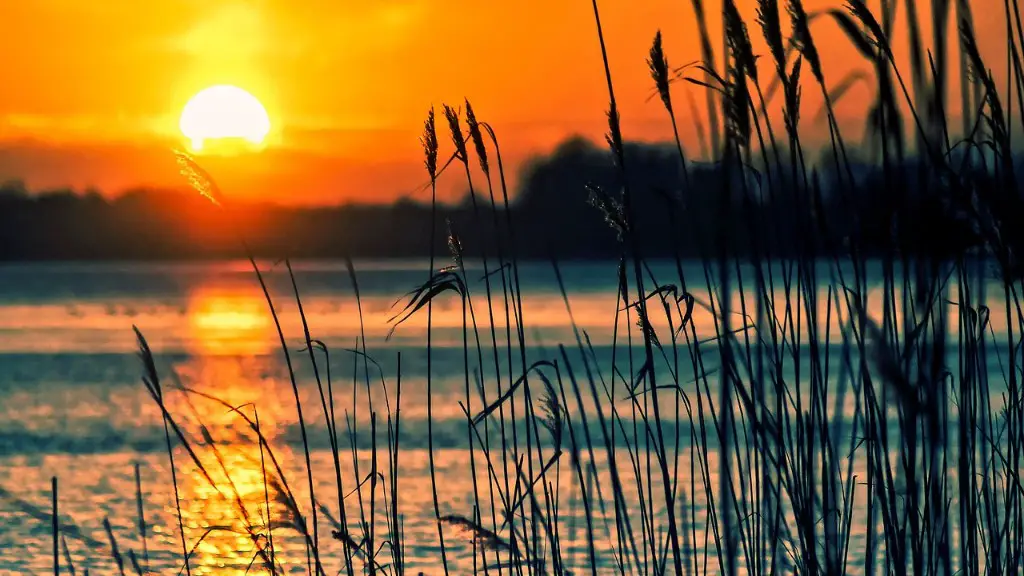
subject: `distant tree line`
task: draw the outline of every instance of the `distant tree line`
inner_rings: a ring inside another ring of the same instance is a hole
[[[934,175],[920,176],[912,163],[900,169],[904,194],[883,195],[882,179],[893,177],[870,163],[853,165],[853,180],[833,178],[829,170],[802,172],[803,186],[790,186],[789,175],[752,166],[740,173],[726,173],[714,164],[689,163],[685,175],[675,146],[630,143],[626,150],[628,184],[633,192],[635,235],[643,254],[652,257],[694,257],[724,249],[733,254],[755,253],[770,257],[826,254],[854,246],[868,254],[897,251],[952,253],[975,241],[972,223],[961,215],[956,203],[934,187]],[[0,186],[0,260],[143,260],[231,258],[243,256],[240,238],[260,257],[335,258],[347,255],[358,258],[417,257],[429,255],[432,207],[418,200],[404,199],[388,205],[355,204],[315,207],[293,207],[243,201],[221,211],[197,194],[179,191],[137,190],[109,199],[94,191],[79,193],[68,191],[30,193],[18,182]],[[492,253],[498,237],[521,258],[609,258],[620,254],[616,214],[622,183],[607,151],[581,138],[572,138],[545,157],[536,158],[524,166],[511,200],[511,213],[493,213],[487,194],[477,189],[477,210],[468,197],[458,204],[437,206],[435,251],[448,251],[448,229],[455,230],[468,257],[485,249]],[[927,190],[917,190],[916,181],[931,182]],[[507,234],[510,220],[515,234]]]

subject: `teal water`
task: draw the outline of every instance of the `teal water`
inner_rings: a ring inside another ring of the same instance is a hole
[[[114,570],[103,520],[108,517],[123,555],[130,549],[157,573],[177,573],[183,562],[164,430],[157,407],[145,390],[133,325],[146,334],[166,389],[182,386],[247,410],[254,407],[307,519],[311,510],[296,403],[273,320],[253,272],[244,262],[192,264],[41,264],[0,266],[0,573],[29,574],[51,571],[50,477],[60,477],[60,514],[69,553],[77,567],[104,574]],[[343,438],[341,466],[350,518],[361,497],[368,508],[371,491],[358,483],[374,465],[372,448],[387,446],[387,416],[400,412],[399,496],[407,569],[441,574],[427,455],[426,316],[422,310],[389,335],[405,294],[426,278],[427,262],[357,262],[360,301],[342,262],[306,262],[295,265],[295,276],[312,337],[326,344],[330,357],[317,356],[321,380],[330,372],[335,412]],[[469,268],[472,311],[466,310],[466,326],[476,323],[482,343],[478,356],[474,331],[464,331],[463,306],[451,293],[437,300],[433,309],[433,429],[440,514],[472,516],[474,499],[467,431],[460,400],[474,412],[482,406],[476,374],[482,374],[483,394],[495,399],[499,373],[505,386],[522,373],[518,345],[512,347],[511,369],[506,347],[505,305],[500,276],[494,276],[493,323],[499,358],[495,365],[490,318],[479,263]],[[575,331],[550,264],[532,263],[521,267],[526,362],[557,360],[583,381],[587,367],[616,401],[601,403],[632,423],[623,374],[636,373],[642,358],[635,349],[631,359],[624,341],[627,328],[638,338],[634,318],[616,317],[617,264],[613,262],[563,264],[562,271]],[[201,443],[204,433],[216,440],[222,461],[206,461],[219,482],[221,493],[200,474],[180,446],[174,449],[185,532],[191,545],[199,541],[192,562],[193,573],[244,573],[254,556],[227,485],[256,512],[273,496],[265,493],[259,448],[237,415],[200,395],[168,392],[168,404],[186,432]],[[304,341],[293,289],[282,264],[265,263],[266,277],[294,365],[308,432],[316,498],[336,518],[340,505],[321,399]],[[552,490],[562,495],[560,542],[567,557],[584,567],[588,561],[579,483],[567,459],[551,472]],[[689,424],[673,400],[663,396],[663,425],[683,465],[673,473],[682,486],[691,481]],[[715,326],[701,266],[690,262],[682,271],[696,302],[692,320],[698,339],[714,339]],[[828,300],[839,280],[825,268],[818,283],[820,318],[830,317],[830,355],[841,358],[843,315]],[[446,528],[446,547],[456,574],[473,569],[473,540],[451,525]],[[292,530],[278,529],[276,547],[286,568],[303,573],[308,569],[304,545]],[[341,568],[342,544],[330,540],[331,521],[318,511],[324,566],[332,573]],[[675,378],[694,393],[693,373],[684,347],[678,369],[668,355],[658,360],[659,379]],[[597,557],[603,568],[613,568],[614,524],[601,523]],[[376,539],[383,540],[388,520],[381,504],[395,495],[378,485],[376,497]],[[135,464],[139,465],[148,537],[141,539],[136,504]],[[673,263],[659,263],[650,270],[659,283],[682,285]],[[638,439],[623,433],[617,438],[619,469],[633,473],[627,451]],[[595,483],[608,495],[607,452],[598,446]],[[664,314],[651,320],[663,343],[672,340]],[[596,439],[600,434],[588,388],[583,404]],[[863,558],[863,525],[851,544],[851,559]],[[478,449],[476,465],[479,486],[490,484]],[[480,435],[497,447],[502,437],[494,425]],[[705,367],[713,375],[719,358],[712,342]],[[635,480],[624,487],[626,501],[639,501]],[[993,311],[990,327],[1000,334],[1006,321]],[[781,267],[775,302],[786,300]],[[881,289],[876,269],[869,278],[869,292]],[[694,511],[704,523],[705,502],[694,502]],[[370,433],[370,410],[376,412],[378,435]],[[555,441],[543,431],[542,448],[551,451]],[[1000,357],[992,355],[989,371],[999,374]],[[377,465],[383,472],[391,467],[379,451]],[[521,445],[526,433],[520,414],[517,431]],[[589,343],[581,354],[575,335]],[[845,377],[838,368],[829,377],[837,381]],[[398,405],[399,360],[401,364],[401,399]],[[360,361],[364,348],[372,363]],[[698,552],[714,553],[700,542]],[[467,373],[472,391],[466,400]]]

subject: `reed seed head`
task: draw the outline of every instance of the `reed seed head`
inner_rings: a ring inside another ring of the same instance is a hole
[[[636,323],[637,327],[641,329],[643,336],[653,345],[660,348],[660,342],[655,331],[646,314],[644,308],[639,303],[634,306],[637,318]]]
[[[453,514],[439,517],[440,522],[444,523],[467,532],[477,545],[487,550],[498,551],[507,551],[511,549],[509,544],[496,533],[488,529],[478,522],[464,516]]]
[[[481,168],[485,175],[489,173],[489,166],[486,147],[481,132],[480,127],[468,98],[465,102],[466,106],[466,110],[467,122],[471,139],[473,143],[480,162]]]
[[[618,240],[623,240],[628,229],[624,208],[621,202],[613,197],[596,184],[589,184],[586,186],[588,193],[588,200],[589,204],[600,210],[605,220],[612,228],[616,233]]]
[[[561,448],[562,443],[564,426],[563,411],[560,404],[554,387],[549,379],[542,376],[543,381],[545,385],[544,393],[542,397],[541,407],[542,411],[541,418],[542,423],[551,435],[553,443],[557,448]]]
[[[219,188],[216,183],[207,171],[200,166],[190,155],[182,151],[175,151],[177,162],[179,166],[180,172],[188,181],[190,186],[215,205],[219,206],[223,206],[223,196]]]
[[[778,0],[758,0],[757,20],[780,75],[785,75],[786,59],[778,5]]]
[[[881,26],[871,11],[863,0],[847,0],[846,8],[867,30],[871,34],[874,44],[880,48],[886,55],[890,55],[888,39],[883,31]]]
[[[800,84],[800,78],[803,60],[802,56],[796,59],[793,66],[792,71],[784,85],[785,99],[785,126],[788,133],[792,138],[796,138],[800,114],[801,91]]]
[[[723,7],[723,13],[726,37],[735,65],[739,70],[738,77],[748,76],[756,82],[757,76],[756,61],[746,25],[741,16],[733,0],[725,0]]]
[[[819,56],[810,32],[808,16],[802,4],[802,0],[788,0],[788,10],[791,20],[793,31],[792,39],[796,47],[807,61],[812,73],[819,83],[823,83],[824,79]]]
[[[617,163],[624,153],[620,124],[620,120],[617,108],[613,100],[611,107],[607,113],[607,117],[609,126],[609,131],[606,135],[606,140]]]
[[[456,149],[456,157],[463,162],[467,161],[468,156],[465,138],[461,129],[461,125],[458,113],[455,109],[448,105],[444,105],[444,110],[449,126],[453,143]]]
[[[438,142],[436,133],[435,116],[434,109],[431,108],[424,123],[424,129],[420,141],[425,153],[425,165],[432,182],[435,182],[437,178],[437,168]]]
[[[449,217],[446,221],[448,232],[448,247],[453,260],[456,266],[461,269],[463,266],[463,249],[461,240],[454,227],[452,220]]]
[[[742,67],[734,67],[729,72],[732,79],[726,85],[723,109],[726,121],[727,135],[736,145],[742,148],[748,147],[751,138],[750,99],[749,91]]]
[[[656,34],[649,52],[649,56],[647,62],[654,82],[663,104],[670,114],[672,113],[672,106],[669,88],[669,67],[667,58],[664,53],[662,42],[662,35],[660,29]]]

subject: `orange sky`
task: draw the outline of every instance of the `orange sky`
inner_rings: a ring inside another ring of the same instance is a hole
[[[22,179],[32,188],[70,186],[116,192],[139,185],[174,186],[181,184],[169,148],[182,145],[177,116],[190,96],[210,84],[232,83],[251,91],[265,104],[274,125],[266,148],[258,154],[204,161],[229,195],[307,203],[359,200],[388,201],[417,189],[426,179],[418,139],[426,109],[446,101],[457,105],[468,95],[481,118],[493,123],[513,167],[532,155],[545,153],[572,133],[599,138],[605,129],[606,92],[589,0],[381,0],[370,2],[346,0],[130,0],[5,2],[0,27],[0,179]],[[601,4],[627,139],[654,140],[669,137],[670,129],[658,99],[648,100],[652,87],[644,60],[655,30],[662,28],[670,63],[684,64],[700,54],[689,0],[604,0]],[[832,22],[821,19],[812,27],[832,83],[856,66],[867,70]],[[995,70],[1005,69],[1003,7],[999,0],[972,0],[985,54]],[[868,90],[859,90],[842,102],[838,111],[852,139],[859,138]],[[698,88],[680,85],[674,90],[678,109],[687,110],[684,90],[703,98]],[[738,0],[756,41],[753,0]],[[808,11],[842,5],[834,0],[804,0]],[[810,124],[818,105],[806,89],[804,116]],[[694,155],[698,148],[693,130],[684,127],[684,142]],[[706,3],[715,34],[721,3]],[[445,189],[454,194],[463,185],[451,177]]]

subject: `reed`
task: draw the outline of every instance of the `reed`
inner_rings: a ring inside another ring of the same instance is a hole
[[[673,69],[659,31],[646,61],[672,130],[679,163],[678,188],[663,196],[679,242],[703,249],[696,263],[676,256],[667,274],[644,254],[645,219],[637,205],[657,192],[638,188],[620,116],[597,0],[591,4],[608,90],[608,158],[617,168],[622,192],[591,188],[591,201],[618,234],[621,250],[609,351],[600,353],[573,319],[574,340],[551,350],[530,335],[517,253],[517,235],[498,137],[466,101],[464,113],[443,107],[455,152],[442,168],[433,110],[428,114],[422,139],[433,207],[429,275],[398,304],[391,330],[425,313],[427,451],[436,542],[409,542],[402,526],[409,482],[403,481],[402,368],[373,382],[364,330],[351,351],[353,377],[347,439],[338,431],[330,352],[303,311],[300,284],[286,262],[313,382],[300,382],[283,330],[277,325],[303,433],[306,494],[297,495],[257,418],[229,405],[260,447],[266,516],[260,523],[238,497],[239,526],[252,537],[260,567],[273,574],[282,569],[278,542],[297,536],[308,550],[308,573],[327,573],[328,541],[341,542],[346,573],[405,574],[416,545],[437,545],[439,569],[504,574],[639,574],[966,575],[1019,573],[1024,553],[1024,490],[1020,478],[1024,440],[1024,405],[1021,388],[1023,204],[1014,157],[1014,115],[1024,128],[1024,78],[1019,55],[1024,45],[1016,3],[1006,0],[1008,84],[1004,95],[978,49],[967,3],[932,2],[932,28],[941,31],[952,16],[958,21],[956,43],[937,31],[928,49],[913,2],[907,2],[907,39],[894,32],[895,2],[883,2],[879,13],[857,0],[838,10],[809,13],[799,0],[757,2],[756,25],[770,53],[759,60],[740,11],[732,0],[723,4],[724,52],[714,53],[702,2],[694,0],[702,49],[696,64]],[[435,457],[434,304],[451,297],[461,308],[461,407],[472,498],[460,504],[440,502]],[[733,254],[725,238],[696,238],[699,221],[717,216],[691,209],[693,154],[684,149],[675,99],[680,88],[706,91],[710,154],[719,177],[720,217],[740,213],[752,244]],[[874,88],[865,143],[853,149],[840,128],[834,106],[852,80],[830,86],[815,39],[819,25],[835,24],[873,73],[860,79]],[[138,333],[146,385],[164,420],[173,486],[182,458],[228,500],[236,490],[206,469],[219,444],[190,437],[167,406],[152,351]],[[318,498],[298,387],[315,383],[329,441],[339,517]],[[474,221],[449,223],[448,237],[454,266],[437,266],[436,183],[451,162],[462,167]],[[827,131],[824,162],[815,162],[808,148],[803,88],[821,92]],[[755,239],[778,237],[782,228],[797,229],[796,257],[781,260]],[[778,198],[796,198],[808,209],[759,221],[754,206]],[[210,175],[185,162],[197,190],[224,207],[226,202]],[[960,61],[961,127],[947,108],[955,61]],[[854,156],[870,157],[883,167],[883,181],[866,181],[854,168]],[[914,222],[924,216],[940,222],[945,238],[923,238]],[[567,312],[573,318],[573,299],[556,258],[550,259]],[[893,54],[896,41],[910,43],[910,82]],[[189,573],[193,554],[178,508],[183,569]],[[370,433],[369,474],[361,474],[358,435]],[[892,231],[880,247],[864,241],[868,224]],[[883,202],[885,221],[869,223],[860,207]],[[350,444],[353,478],[343,478],[343,441]],[[138,523],[148,570],[147,530],[140,499]],[[487,199],[471,170],[473,154],[486,180]],[[481,255],[482,277],[474,279],[469,252]],[[321,521],[333,524],[331,540],[318,538]],[[457,543],[471,546],[469,560],[456,559]],[[272,311],[274,297],[252,262]],[[370,400],[374,391],[385,394],[384,412]],[[360,365],[366,403],[357,401]],[[358,280],[350,262],[350,280],[359,302]],[[783,33],[782,9],[789,15],[790,36]],[[109,528],[111,554],[121,559]],[[55,565],[58,529],[54,510]]]

